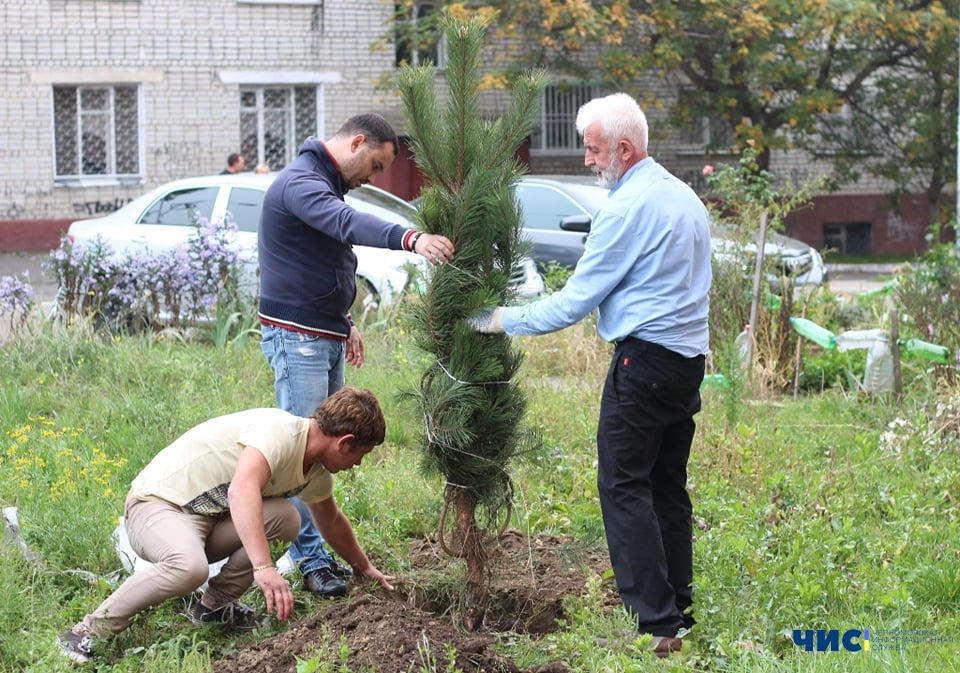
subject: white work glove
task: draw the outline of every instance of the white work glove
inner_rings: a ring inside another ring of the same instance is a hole
[[[479,333],[490,334],[503,333],[504,331],[502,320],[504,307],[497,307],[493,309],[484,309],[477,312],[467,318],[467,322],[470,327]]]

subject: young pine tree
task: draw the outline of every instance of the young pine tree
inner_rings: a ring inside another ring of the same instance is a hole
[[[421,299],[408,313],[417,345],[432,356],[432,363],[422,376],[419,390],[410,393],[424,419],[424,468],[441,475],[446,481],[440,536],[445,552],[465,558],[468,574],[466,625],[474,629],[483,618],[485,599],[485,537],[505,524],[511,515],[512,487],[507,465],[512,458],[539,448],[537,435],[520,425],[526,408],[525,394],[515,379],[523,355],[505,335],[478,335],[463,320],[478,310],[512,301],[509,279],[524,251],[520,238],[520,219],[512,188],[523,170],[514,153],[531,131],[544,84],[540,73],[525,74],[512,82],[510,106],[502,117],[491,120],[480,117],[480,59],[485,26],[480,18],[455,19],[447,17],[441,22],[448,53],[445,99],[440,102],[432,66],[402,68],[398,79],[415,159],[426,180],[419,217],[424,231],[447,236],[457,247],[453,260],[431,272]]]

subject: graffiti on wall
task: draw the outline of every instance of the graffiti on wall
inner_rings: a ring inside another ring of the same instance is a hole
[[[84,216],[102,215],[114,212],[130,202],[132,199],[118,197],[109,201],[95,200],[80,202],[74,202],[72,205],[74,214]]]
[[[922,234],[919,223],[905,221],[900,214],[891,211],[887,213],[886,224],[886,237],[889,242],[899,242],[917,240],[922,240]]]

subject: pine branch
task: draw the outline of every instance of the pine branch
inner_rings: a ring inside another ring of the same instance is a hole
[[[446,73],[447,89],[443,109],[439,109],[432,72],[405,68],[399,80],[416,159],[428,182],[422,192],[421,216],[431,232],[445,235],[456,243],[454,260],[433,270],[425,290],[405,315],[417,346],[434,358],[416,390],[405,397],[415,403],[424,421],[424,469],[439,472],[450,485],[467,490],[469,497],[457,501],[482,503],[491,516],[510,502],[512,487],[507,464],[514,458],[531,452],[539,445],[537,435],[522,425],[527,403],[522,387],[515,381],[524,357],[508,337],[477,334],[463,320],[479,307],[503,303],[510,294],[510,276],[522,251],[519,211],[511,189],[523,172],[514,153],[532,129],[543,84],[542,73],[521,77],[513,85],[515,97],[503,118],[482,120],[479,101],[483,27],[477,20],[461,22],[450,18],[444,22],[449,57]]]

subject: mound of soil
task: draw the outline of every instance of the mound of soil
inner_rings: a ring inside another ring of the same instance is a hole
[[[349,652],[346,663],[350,670],[402,673],[417,669],[432,658],[439,670],[447,670],[447,649],[451,647],[457,652],[455,665],[465,673],[562,673],[568,669],[559,662],[523,671],[496,651],[497,632],[514,631],[538,636],[554,631],[564,615],[562,603],[567,596],[583,594],[587,578],[610,570],[606,551],[582,548],[569,538],[550,536],[527,537],[511,529],[491,543],[489,551],[490,597],[483,626],[472,633],[457,626],[457,578],[463,574],[457,567],[462,561],[445,556],[435,540],[415,540],[410,546],[411,572],[404,573],[393,596],[355,581],[349,598],[336,600],[314,616],[291,625],[288,630],[247,646],[214,663],[214,670],[236,673],[296,673],[296,660],[315,657],[339,667],[342,641]],[[620,604],[611,583],[607,584],[609,604]]]

